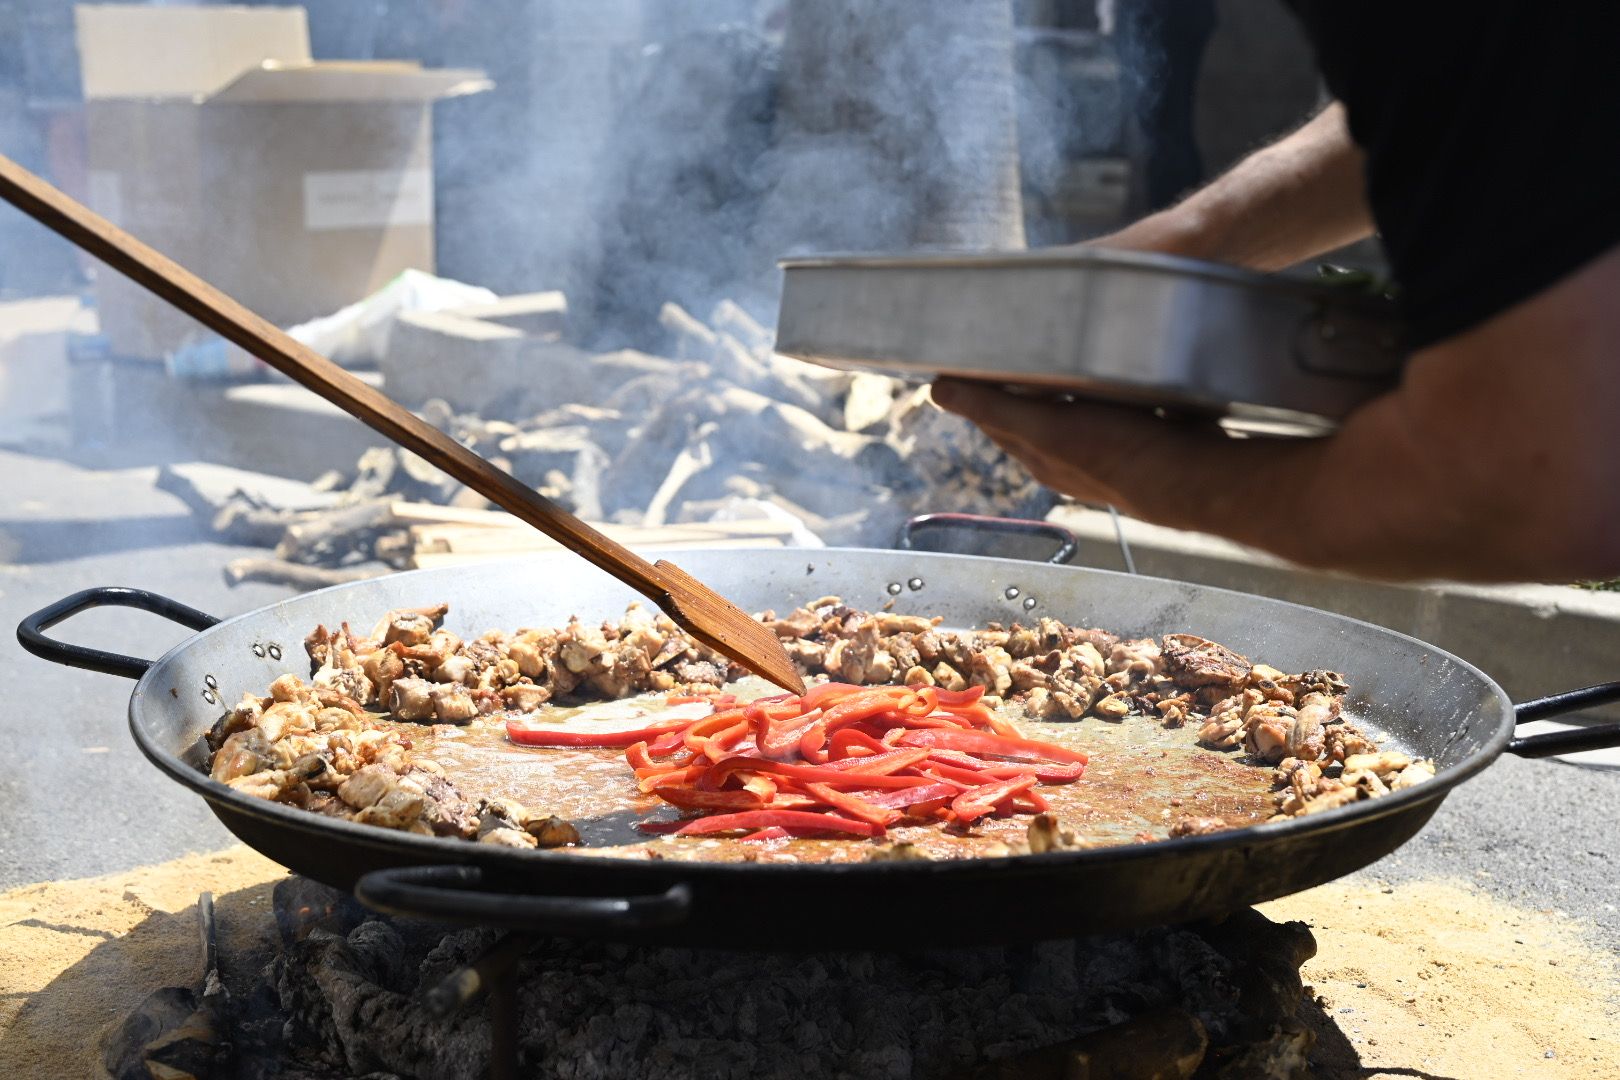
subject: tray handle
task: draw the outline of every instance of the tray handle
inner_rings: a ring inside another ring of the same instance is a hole
[[[194,630],[204,630],[218,623],[219,619],[156,593],[127,587],[99,587],[85,590],[63,598],[25,617],[17,627],[17,639],[24,649],[36,656],[61,665],[138,679],[151,667],[154,661],[62,642],[46,635],[45,630],[83,611],[104,606],[130,607],[156,614]]]
[[[393,915],[430,918],[459,923],[498,926],[543,935],[560,936],[618,932],[678,924],[687,919],[693,902],[690,887],[680,882],[661,893],[631,897],[547,896],[486,890],[483,869],[462,864],[387,868],[364,874],[355,885],[354,894],[365,905]]]
[[[1514,738],[1507,746],[1507,752],[1521,757],[1536,758],[1555,756],[1620,746],[1620,722]],[[1620,682],[1611,682],[1546,696],[1515,705],[1515,721],[1518,725],[1620,700]]]

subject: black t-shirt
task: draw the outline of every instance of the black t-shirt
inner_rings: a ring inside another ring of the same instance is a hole
[[[1620,242],[1620,6],[1610,2],[1481,0],[1467,2],[1363,0],[1288,0],[1306,27],[1329,90],[1346,105],[1352,137],[1366,151],[1369,200],[1417,347],[1459,334],[1550,285]]]

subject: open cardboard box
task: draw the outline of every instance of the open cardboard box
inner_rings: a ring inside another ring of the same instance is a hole
[[[285,326],[336,310],[375,291],[403,269],[434,269],[431,103],[438,99],[485,90],[493,85],[479,70],[426,69],[413,62],[312,61],[303,8],[155,7],[107,4],[75,8],[87,120],[90,202],[99,212],[271,320]],[[157,359],[207,332],[119,275],[103,272],[96,282],[102,329],[119,355]]]

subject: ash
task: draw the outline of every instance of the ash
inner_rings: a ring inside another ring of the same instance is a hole
[[[1246,910],[1215,926],[1161,929],[1008,948],[925,949],[897,952],[763,953],[645,947],[583,941],[526,941],[483,929],[446,931],[438,925],[360,915],[315,927],[288,943],[264,972],[285,1017],[278,1030],[280,1064],[259,1060],[256,1075],[319,1078],[343,1076],[469,1078],[490,1076],[493,1032],[487,1002],[473,1002],[443,1020],[424,1004],[429,990],[459,968],[511,948],[524,956],[514,969],[520,1075],[549,1078],[877,1078],[1066,1075],[1051,1050],[1066,1048],[1097,1067],[1105,1059],[1128,1063],[1132,1070],[1107,1075],[1302,1076],[1309,1041],[1292,1017],[1302,998],[1298,967],[1316,948],[1303,923],[1277,924]],[[903,935],[904,917],[875,908],[849,917],[890,919]]]

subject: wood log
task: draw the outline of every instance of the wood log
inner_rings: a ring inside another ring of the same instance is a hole
[[[233,586],[245,581],[256,581],[287,585],[303,590],[309,591],[381,576],[389,572],[386,568],[366,567],[335,569],[306,565],[273,558],[240,558],[227,563],[223,571],[226,582]]]

